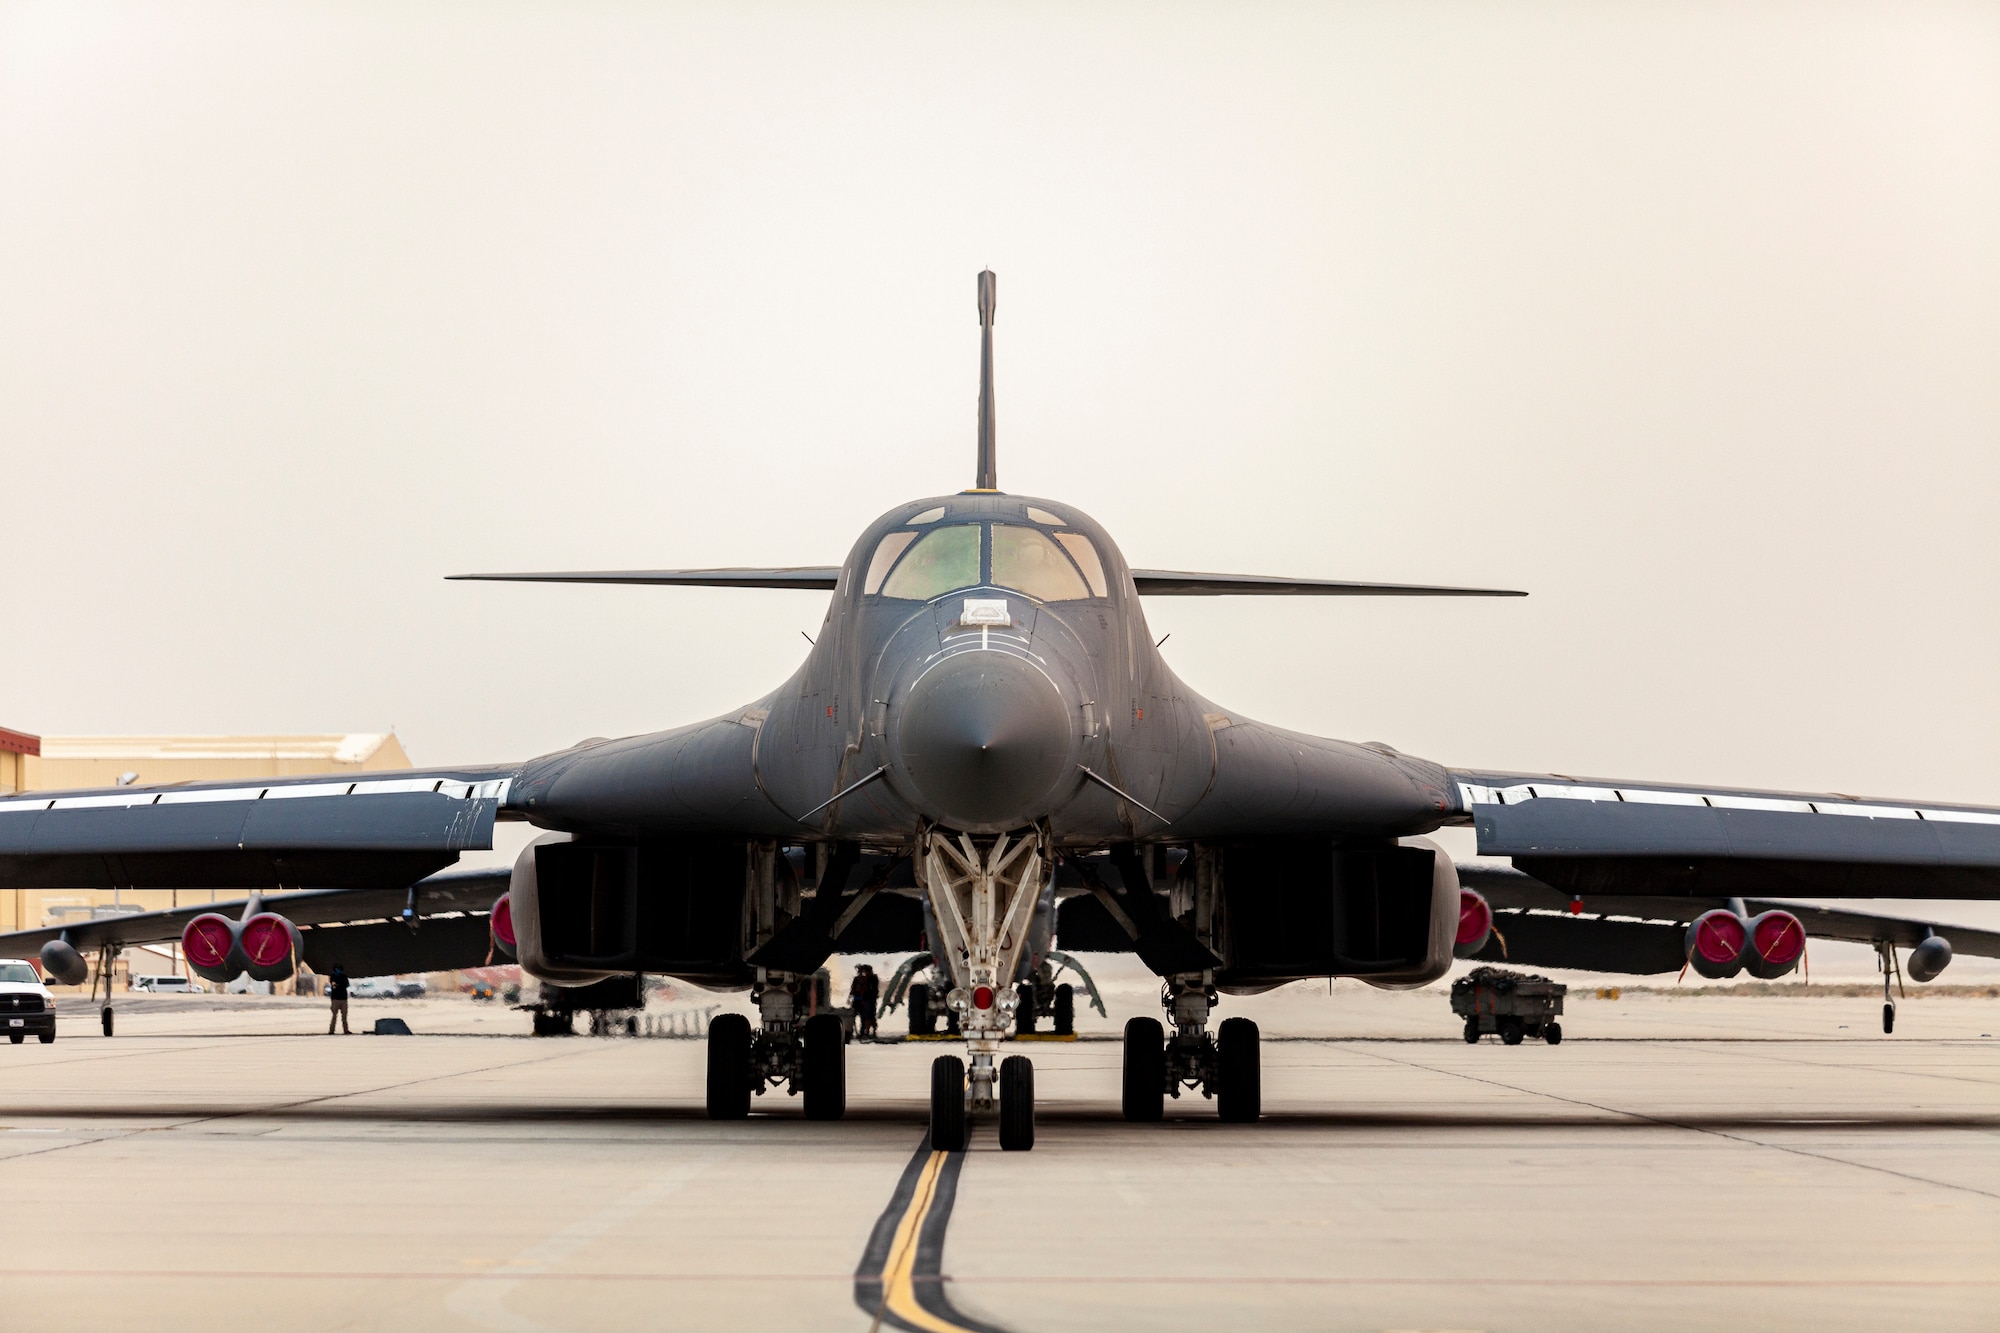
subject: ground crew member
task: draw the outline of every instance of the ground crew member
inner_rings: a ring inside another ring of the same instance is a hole
[[[879,980],[870,965],[861,964],[857,968],[850,990],[850,1005],[854,1011],[859,1037],[870,1039],[876,1036],[876,1009],[879,992]]]
[[[336,1021],[344,1034],[351,1035],[351,1029],[348,1025],[348,979],[343,965],[336,963],[328,978],[327,989],[331,1008],[328,1035],[334,1035]]]

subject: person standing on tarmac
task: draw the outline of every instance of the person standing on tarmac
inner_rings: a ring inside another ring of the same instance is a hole
[[[877,1029],[876,1009],[879,992],[879,980],[870,965],[862,964],[857,967],[850,989],[850,1005],[854,1011],[858,1035],[865,1040],[875,1038]]]
[[[343,965],[336,963],[328,977],[327,990],[330,1000],[330,1014],[328,1035],[333,1035],[337,1022],[344,1035],[351,1035],[351,1029],[348,1024],[348,979]]]

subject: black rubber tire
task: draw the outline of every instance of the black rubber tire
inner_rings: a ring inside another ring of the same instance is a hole
[[[1893,1033],[1895,1016],[1895,1007],[1893,1003],[1885,1003],[1883,1007],[1883,1033],[1888,1034]]]
[[[707,1038],[706,1106],[709,1119],[744,1119],[749,1113],[752,1091],[750,1082],[751,1027],[747,1016],[729,1013],[716,1016],[710,1023]]]
[[[1255,1123],[1261,1116],[1260,1032],[1255,1022],[1244,1017],[1232,1017],[1220,1023],[1217,1038],[1217,1108],[1219,1119],[1229,1123]]]
[[[957,1152],[965,1149],[967,1141],[967,1117],[965,1103],[965,1066],[962,1059],[953,1055],[942,1055],[934,1060],[931,1069],[931,1088],[930,1140],[933,1151]]]
[[[102,1032],[105,1037],[110,1037],[114,1035],[114,1013],[111,1005],[105,1005],[101,1012],[101,1018]]]
[[[1546,1044],[1551,1045],[1561,1044],[1562,1036],[1562,1028],[1559,1022],[1550,1021],[1544,1025],[1542,1036]]]
[[[25,1033],[9,1033],[9,1040],[11,1044],[22,1044],[25,1039]]]
[[[819,1014],[807,1020],[803,1030],[802,1074],[804,1115],[808,1120],[831,1121],[842,1119],[845,1109],[845,1047],[842,1020],[835,1014]]]
[[[635,1016],[627,1018],[626,1025],[626,1035],[635,1037],[639,1035],[639,1019]]]
[[[1075,1003],[1073,987],[1067,983],[1056,985],[1051,1010],[1054,1033],[1064,1036],[1074,1035],[1075,1030]]]
[[[38,1034],[38,1039],[41,1044],[52,1044],[56,1039],[56,1035],[53,1031],[48,1033]]]
[[[1525,1037],[1523,1023],[1517,1018],[1503,1018],[1498,1022],[1499,1034],[1504,1044],[1511,1046],[1520,1045]]]
[[[1018,1036],[1035,1033],[1037,1015],[1036,1002],[1036,986],[1031,982],[1023,982],[1017,986],[1017,1006],[1015,1016],[1015,1031]]]
[[[932,1035],[935,1031],[935,1018],[930,1005],[930,987],[924,983],[913,983],[907,988],[906,1003],[910,1035]]]
[[[1033,1149],[1035,1137],[1034,1074],[1032,1061],[1026,1056],[1009,1056],[1002,1061],[999,1071],[999,1138],[1001,1148],[1006,1151],[1026,1151]]]
[[[1122,1072],[1122,1110],[1125,1121],[1137,1123],[1153,1123],[1163,1120],[1165,1093],[1165,1039],[1163,1026],[1157,1019],[1136,1017],[1127,1021],[1124,1033]]]
[[[1466,1018],[1463,1035],[1466,1043],[1471,1044],[1477,1044],[1481,1038],[1481,1033],[1479,1021],[1476,1016]]]

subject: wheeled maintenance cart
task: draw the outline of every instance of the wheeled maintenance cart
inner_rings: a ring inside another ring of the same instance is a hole
[[[1540,976],[1510,972],[1490,967],[1479,967],[1453,983],[1451,998],[1453,1012],[1465,1017],[1464,1040],[1476,1044],[1483,1034],[1498,1034],[1506,1045],[1519,1045],[1525,1037],[1538,1037],[1552,1045],[1560,1043],[1562,1032],[1557,1017],[1562,1013],[1567,986]]]

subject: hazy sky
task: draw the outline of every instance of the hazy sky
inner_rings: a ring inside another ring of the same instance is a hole
[[[1094,513],[1140,566],[1527,587],[1528,601],[1154,600],[1147,610],[1173,664],[1200,691],[1265,720],[1474,765],[2000,802],[2000,5],[1893,3],[1164,5],[60,4],[0,3],[0,525],[6,562],[0,724],[46,733],[397,730],[418,763],[518,759],[590,736],[660,729],[744,703],[792,671],[825,604],[818,594],[446,584],[454,570],[834,562],[880,510],[972,482],[977,355],[974,272],[999,272],[1000,482]]]

